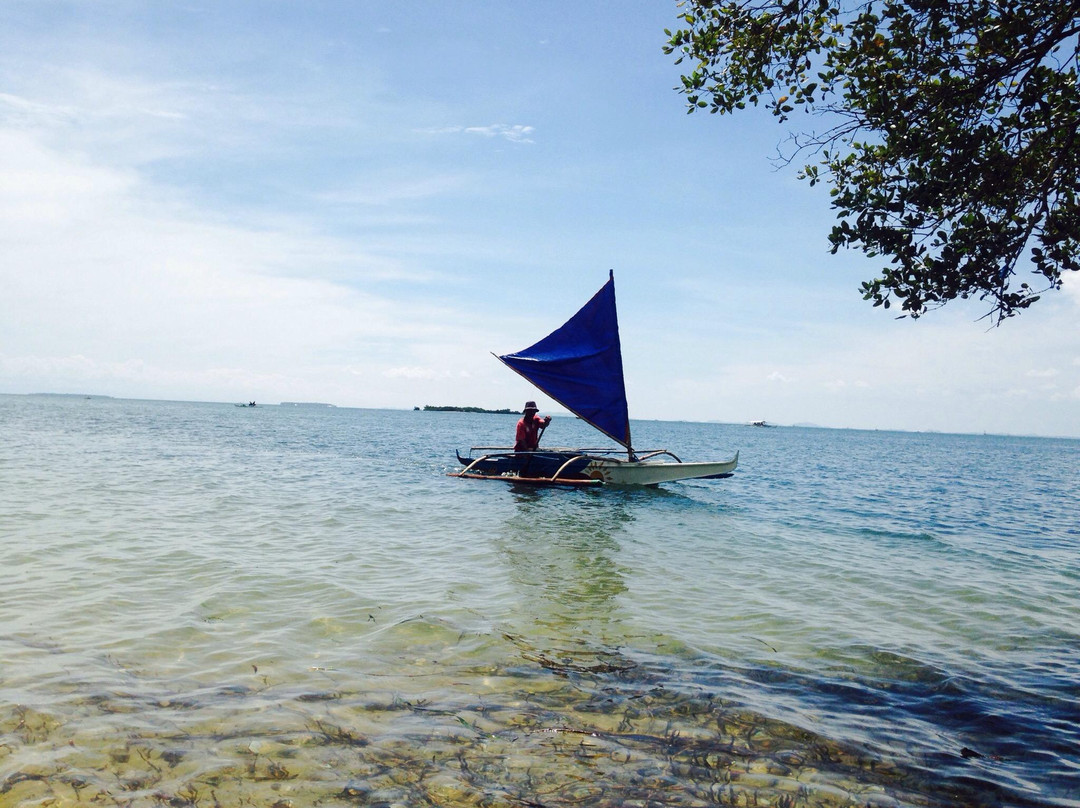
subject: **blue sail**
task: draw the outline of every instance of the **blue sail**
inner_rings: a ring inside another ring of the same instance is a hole
[[[600,431],[631,451],[631,440],[615,299],[613,271],[607,283],[565,324],[533,345],[518,352],[497,357],[542,391]]]

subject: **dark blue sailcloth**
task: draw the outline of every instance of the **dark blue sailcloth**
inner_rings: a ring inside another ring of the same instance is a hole
[[[563,406],[632,452],[614,288],[613,271],[607,283],[565,324],[535,344],[518,352],[497,357]]]

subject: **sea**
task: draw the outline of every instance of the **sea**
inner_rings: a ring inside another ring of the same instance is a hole
[[[872,806],[1080,806],[1080,440],[634,420],[636,448],[667,448],[684,460],[741,459],[733,477],[640,488],[544,489],[454,478],[455,450],[510,443],[517,415],[125,400],[97,396],[0,396],[0,806],[267,806],[525,806]],[[605,446],[587,424],[556,416],[543,444]]]

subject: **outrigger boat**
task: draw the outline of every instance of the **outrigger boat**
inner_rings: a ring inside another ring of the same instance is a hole
[[[511,447],[472,447],[468,457],[456,456],[464,468],[449,475],[473,479],[490,479],[533,485],[597,486],[606,484],[655,486],[660,483],[691,479],[710,479],[731,477],[738,464],[738,451],[731,460],[711,462],[685,462],[667,449],[636,451],[632,448],[612,271],[606,284],[566,324],[526,349],[497,358],[574,414],[619,444],[623,448],[555,448],[515,453]]]

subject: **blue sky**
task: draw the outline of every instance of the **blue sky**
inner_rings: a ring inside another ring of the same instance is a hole
[[[660,49],[677,13],[674,2],[389,4],[350,2],[146,2],[3,0],[0,20],[0,393],[62,392],[205,401],[322,401],[344,406],[409,408],[428,403],[518,408],[527,397],[552,406],[491,356],[530,345],[571,315],[615,270],[631,417],[739,422],[755,419],[840,427],[1080,435],[1080,284],[1076,279],[1000,329],[989,329],[978,301],[948,306],[913,323],[869,306],[857,291],[877,267],[857,253],[829,255],[826,235],[833,221],[825,186],[810,188],[770,161],[788,132],[761,109],[734,118],[685,113],[677,66]]]

